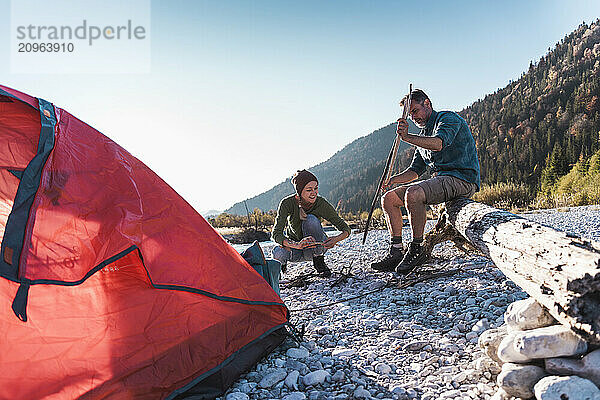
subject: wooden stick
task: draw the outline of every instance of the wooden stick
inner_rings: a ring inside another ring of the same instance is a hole
[[[392,163],[388,171],[385,182],[388,182],[393,175],[394,167],[397,157],[397,153],[401,140],[397,134],[394,143],[393,148]],[[407,100],[403,106],[403,110],[402,117],[403,119],[407,119],[410,112],[411,101],[412,95],[412,84],[409,84],[409,92]]]
[[[365,244],[371,219],[383,186],[383,184],[389,181],[390,175],[397,155],[397,151],[401,140],[396,133],[395,139],[389,153],[383,173],[381,177],[374,196],[368,216],[365,227],[362,244]],[[409,86],[408,104],[409,103],[408,107],[404,104],[403,114],[403,118],[405,118],[410,110],[410,102],[412,90],[412,83]]]

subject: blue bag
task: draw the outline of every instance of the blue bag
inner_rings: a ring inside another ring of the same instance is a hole
[[[252,245],[243,252],[241,254],[244,259],[262,276],[278,295],[280,295],[279,281],[281,272],[281,264],[279,261],[272,259],[266,259],[258,241],[254,241]]]

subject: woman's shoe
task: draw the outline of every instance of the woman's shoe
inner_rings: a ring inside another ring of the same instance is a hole
[[[331,271],[327,266],[325,262],[323,254],[319,256],[314,256],[313,259],[313,265],[315,269],[319,275],[326,278],[331,276]]]

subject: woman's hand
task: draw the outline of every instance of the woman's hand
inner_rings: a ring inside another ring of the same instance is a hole
[[[289,250],[294,249],[302,249],[302,247],[300,247],[299,243],[286,239],[284,239],[283,243],[283,247]]]
[[[300,242],[295,242],[290,240],[284,239],[283,246],[288,248],[301,250],[305,248],[310,248],[321,244],[323,243],[318,242],[311,236],[303,238]]]
[[[333,247],[340,241],[346,239],[349,235],[349,233],[344,231],[345,232],[340,233],[339,235],[328,238],[323,244],[323,246],[327,249],[329,249]]]
[[[337,238],[338,237],[329,237],[323,244],[323,245],[326,249],[330,249],[336,245],[338,241]]]
[[[316,245],[322,244],[318,242],[311,236],[306,236],[308,237],[304,237],[298,244],[300,249],[308,248],[318,246]]]

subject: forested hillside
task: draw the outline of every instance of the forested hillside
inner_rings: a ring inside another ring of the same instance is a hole
[[[556,180],[558,176],[565,175],[580,158],[589,158],[600,146],[599,92],[600,78],[600,25],[597,21],[590,26],[583,24],[574,32],[565,38],[536,63],[532,63],[520,79],[474,103],[460,113],[469,123],[477,143],[483,183],[516,181],[540,188],[542,175],[547,180]]]
[[[600,21],[583,25],[562,40],[541,59],[532,63],[519,79],[478,101],[459,112],[468,122],[476,139],[483,183],[513,182],[526,184],[534,191],[546,190],[557,182],[560,177],[566,175],[577,161],[589,159],[600,147]],[[395,133],[395,122],[349,144],[329,159],[310,169],[321,179],[320,192],[341,210],[357,212],[368,208]],[[251,210],[257,207],[263,210],[275,209],[280,199],[293,192],[289,179],[266,192],[247,201]],[[405,145],[399,156],[401,167],[406,166],[412,156],[412,150]],[[245,209],[242,201],[229,209],[227,213],[244,214]]]

